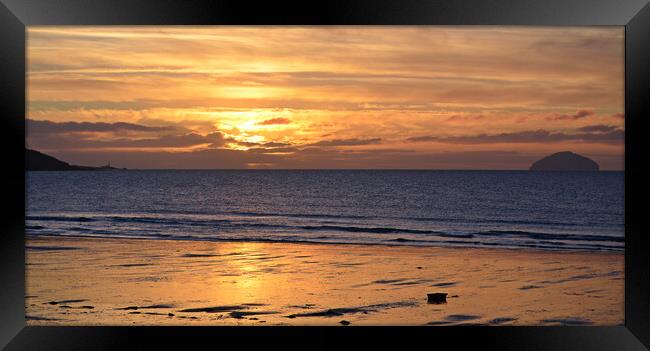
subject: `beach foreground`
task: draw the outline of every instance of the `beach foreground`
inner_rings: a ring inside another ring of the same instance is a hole
[[[28,325],[345,325],[576,325],[621,325],[624,321],[624,255],[620,253],[461,248],[240,242],[207,242],[191,241],[44,237],[29,237],[27,241],[27,259],[26,316]],[[447,302],[442,304],[427,303],[427,293],[448,293]]]

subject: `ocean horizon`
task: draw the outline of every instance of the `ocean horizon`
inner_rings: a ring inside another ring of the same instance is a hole
[[[28,235],[71,236],[173,240],[294,242],[349,244],[522,248],[561,250],[622,251],[624,247],[624,171],[576,172],[540,172],[493,170],[288,170],[252,169],[248,170],[163,170],[27,172],[26,231]]]

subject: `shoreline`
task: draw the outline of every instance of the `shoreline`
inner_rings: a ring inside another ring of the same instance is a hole
[[[624,255],[624,249],[603,249],[595,250],[591,249],[561,248],[546,248],[518,246],[507,246],[483,244],[483,246],[455,245],[420,245],[407,243],[414,241],[405,240],[404,243],[354,243],[338,242],[298,241],[269,240],[259,239],[252,240],[244,239],[239,240],[230,238],[226,239],[208,238],[205,239],[199,238],[190,239],[186,238],[160,237],[152,238],[131,236],[115,237],[117,236],[85,235],[67,235],[45,234],[25,234],[26,240],[35,240],[39,238],[55,238],[88,239],[123,240],[167,241],[196,242],[227,243],[257,243],[280,244],[330,245],[336,246],[343,245],[347,245],[364,247],[369,246],[374,246],[422,248],[461,249],[494,250],[543,252],[576,253],[586,253],[619,254]]]
[[[462,247],[439,247],[342,244],[196,241],[27,236],[27,270],[26,311],[28,325],[338,325],[343,321],[358,325],[617,325],[624,323],[624,306],[623,253]],[[427,304],[427,293],[448,293],[445,304]]]

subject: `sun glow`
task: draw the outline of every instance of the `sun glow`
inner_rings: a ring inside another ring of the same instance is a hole
[[[371,168],[472,168],[479,153],[491,168],[521,169],[544,154],[566,149],[593,156],[606,169],[622,169],[624,117],[623,102],[623,27],[540,28],[461,27],[29,27],[28,32],[28,145],[41,151],[55,153],[69,161],[89,158],[89,153],[124,153],[125,160],[146,151],[147,155],[130,160],[139,167],[157,168],[152,153],[162,153],[155,160],[166,159],[165,152],[186,153],[179,167],[204,168],[268,164],[281,168],[345,168],[349,166]],[[200,151],[205,158],[191,156]]]

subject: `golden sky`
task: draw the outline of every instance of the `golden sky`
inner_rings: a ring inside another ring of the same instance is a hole
[[[110,161],[114,165],[131,168],[399,168],[422,169],[526,169],[534,160],[551,153],[570,150],[592,158],[604,169],[623,169],[624,89],[624,27],[388,27],[376,26],[310,27],[145,26],[127,27],[75,27],[28,27],[28,107],[27,146],[75,164],[100,165]]]

